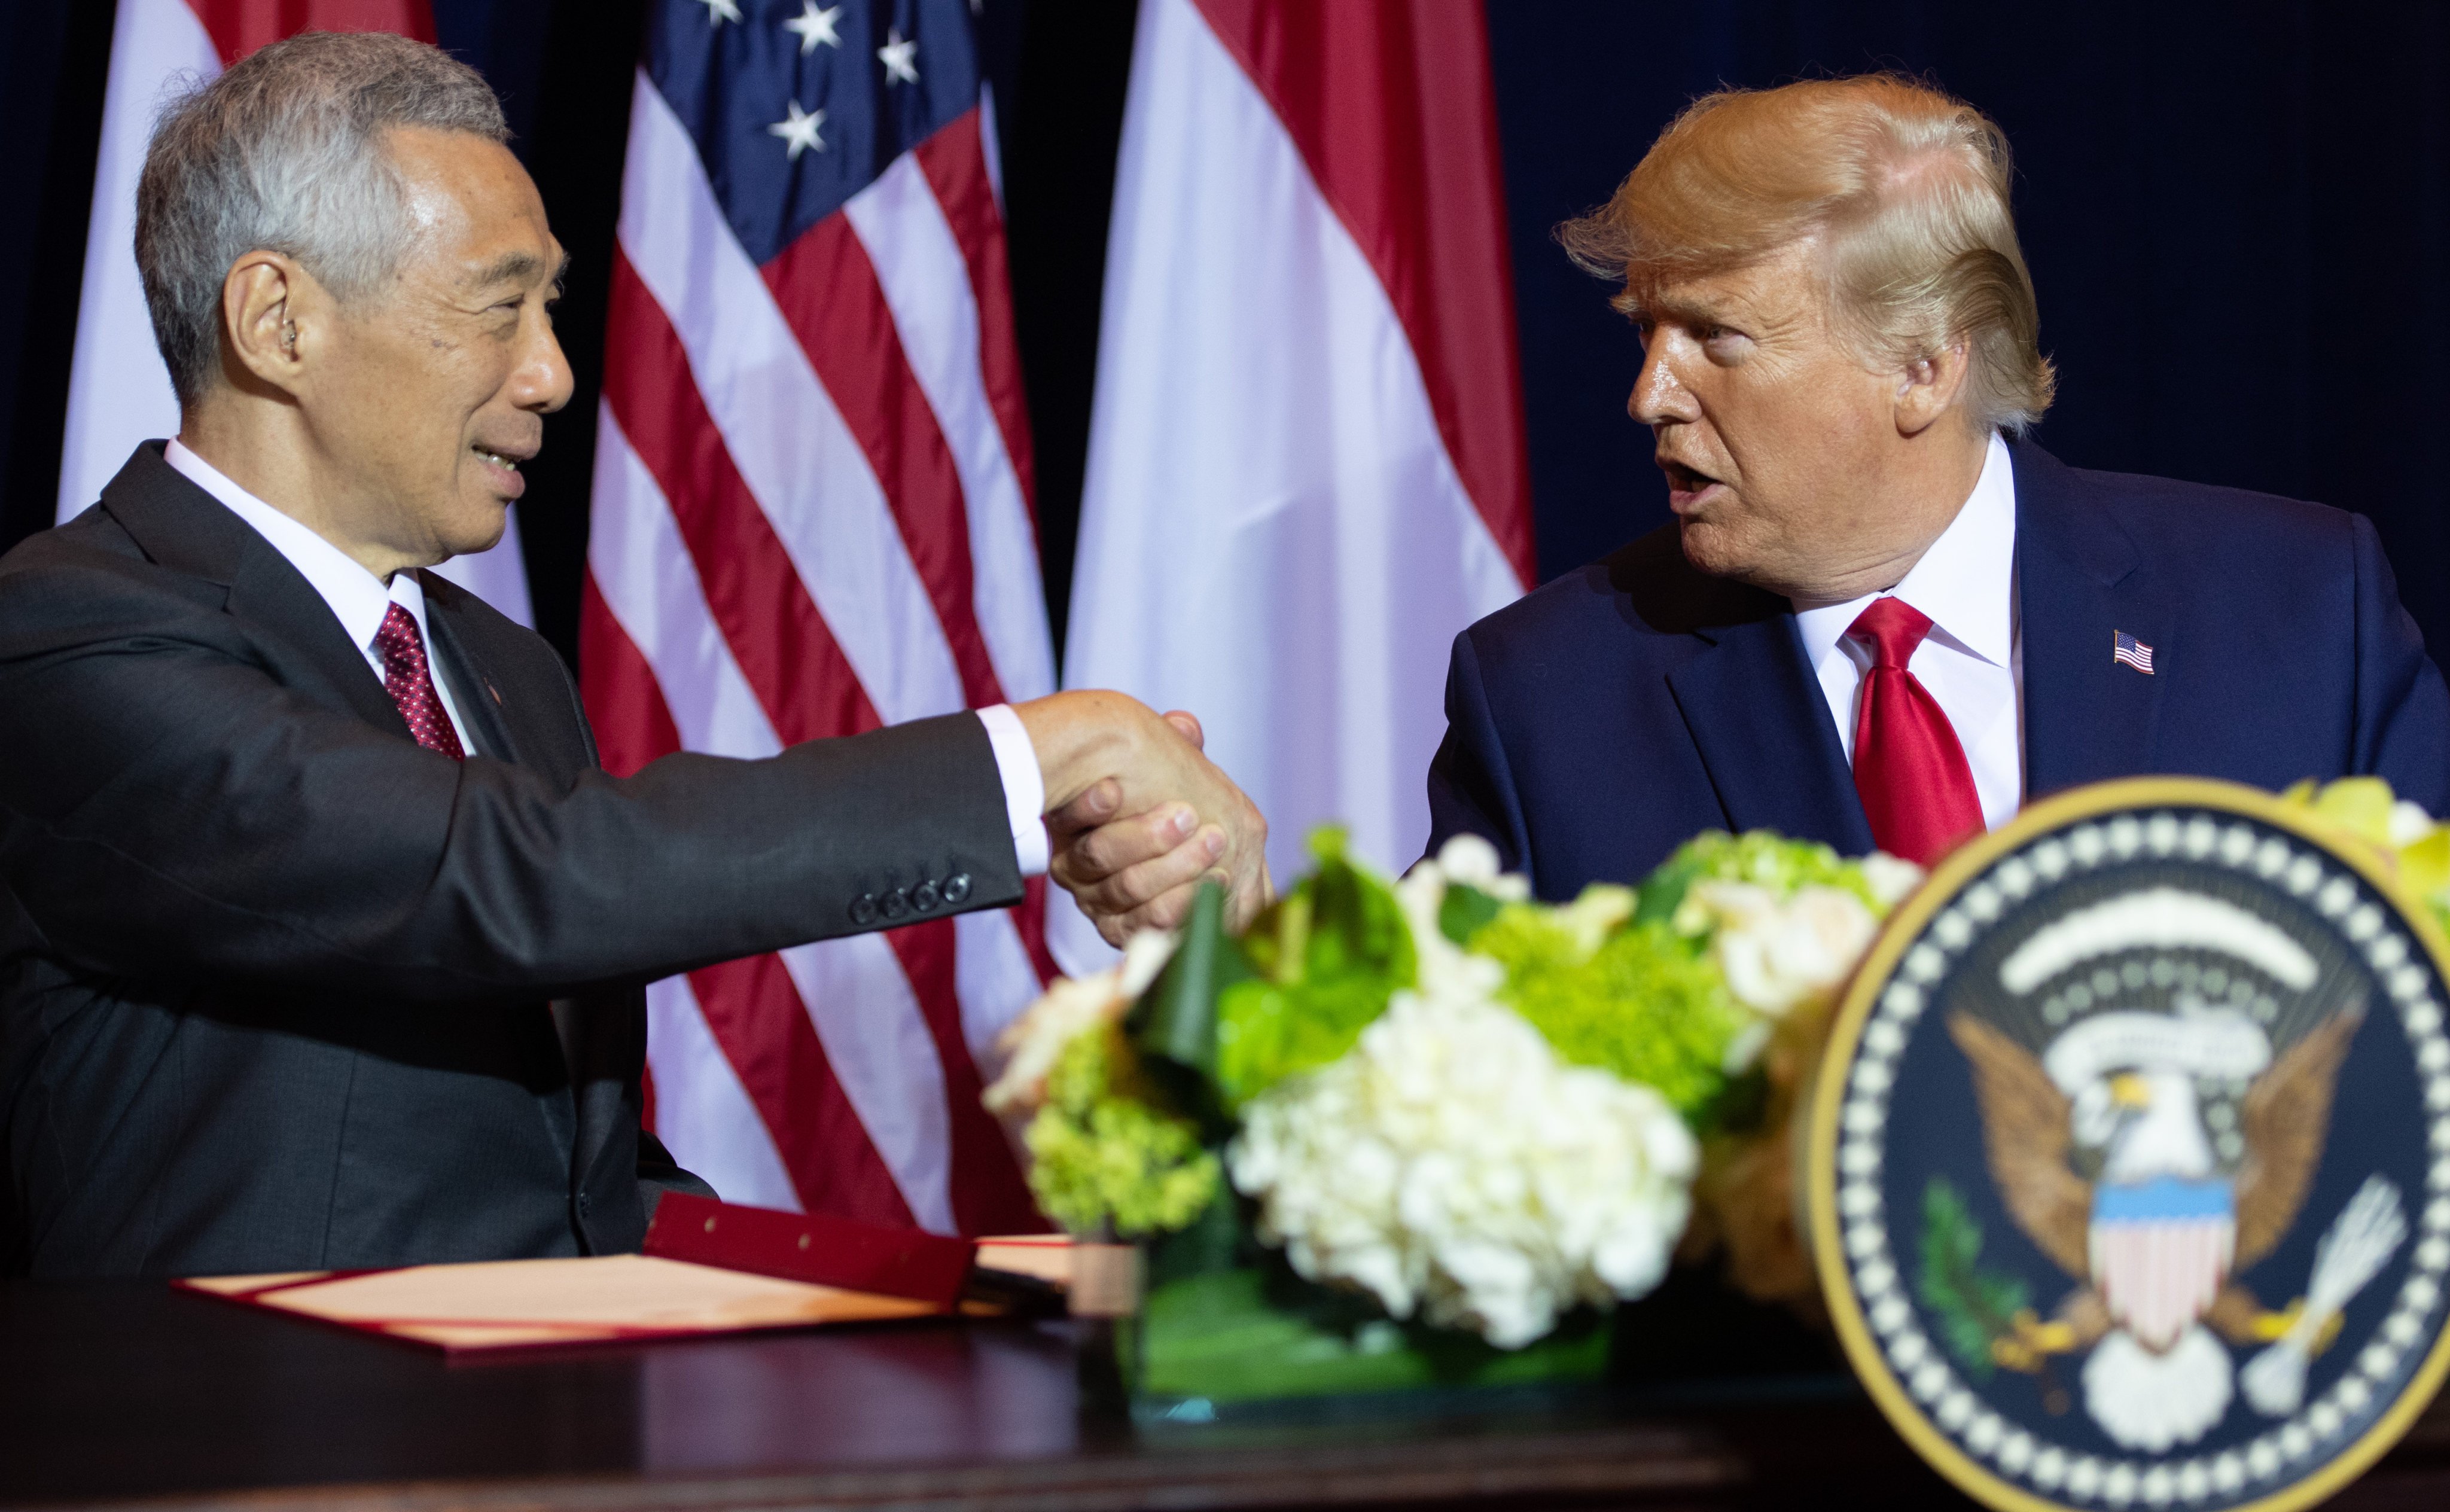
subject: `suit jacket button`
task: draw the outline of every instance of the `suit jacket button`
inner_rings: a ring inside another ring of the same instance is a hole
[[[923,914],[931,912],[941,904],[942,897],[938,886],[933,881],[924,881],[911,890],[911,902],[915,910]]]
[[[909,911],[910,900],[906,889],[897,888],[883,897],[880,903],[880,912],[885,920],[898,920]]]
[[[966,900],[970,894],[972,886],[971,879],[967,873],[955,873],[942,884],[942,900],[947,905],[958,905]]]
[[[876,896],[872,893],[864,893],[850,904],[849,915],[855,924],[865,926],[874,922],[878,917],[879,905]]]

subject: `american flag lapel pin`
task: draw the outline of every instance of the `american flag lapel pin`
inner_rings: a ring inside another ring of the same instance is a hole
[[[2122,630],[2113,631],[2113,664],[2124,664],[2148,676],[2153,674],[2153,648]]]

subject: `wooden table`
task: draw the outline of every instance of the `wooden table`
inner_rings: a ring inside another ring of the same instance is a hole
[[[989,1508],[1005,1509],[1963,1505],[1835,1374],[1727,1374],[1715,1383],[1655,1381],[1549,1406],[1333,1416],[1312,1409],[1263,1423],[1134,1428],[1115,1412],[1083,1411],[1068,1325],[923,1325],[634,1347],[455,1365],[435,1353],[173,1292],[156,1283],[0,1283],[0,1505],[155,1500],[155,1504],[237,1508]],[[2337,1504],[2360,1508],[2450,1506],[2450,1412],[2435,1411],[2401,1448]]]

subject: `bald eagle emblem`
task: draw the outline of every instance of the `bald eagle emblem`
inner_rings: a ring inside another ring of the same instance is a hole
[[[2239,1399],[2266,1418],[2296,1412],[2304,1397],[2308,1362],[2328,1344],[2343,1309],[2407,1238],[2399,1189],[2377,1173],[2332,1215],[2301,1296],[2271,1311],[2236,1278],[2267,1257],[2298,1223],[2323,1154],[2341,1068],[2365,1014],[2361,986],[2323,967],[2293,937],[2261,914],[2210,892],[2166,884],[2119,893],[2048,921],[2003,956],[1974,1001],[1948,1012],[1947,1032],[1972,1068],[1987,1167],[2012,1221],[2073,1284],[2048,1320],[2025,1308],[1989,1345],[1997,1365],[2041,1376],[2058,1411],[2069,1405],[2052,1359],[2074,1366],[2086,1412],[2114,1443],[2155,1454],[2200,1440]]]

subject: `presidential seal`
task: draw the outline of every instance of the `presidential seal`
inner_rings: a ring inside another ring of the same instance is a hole
[[[1854,1366],[1891,1420],[1939,1470],[1996,1508],[2296,1508],[2335,1490],[2386,1449],[2431,1397],[2450,1359],[2450,1039],[2440,937],[2419,909],[2402,903],[2382,858],[2265,794],[2222,783],[2141,778],[2050,800],[1952,859],[1891,921],[1842,1003],[1814,1093],[1808,1190],[1812,1244],[1830,1310]]]

